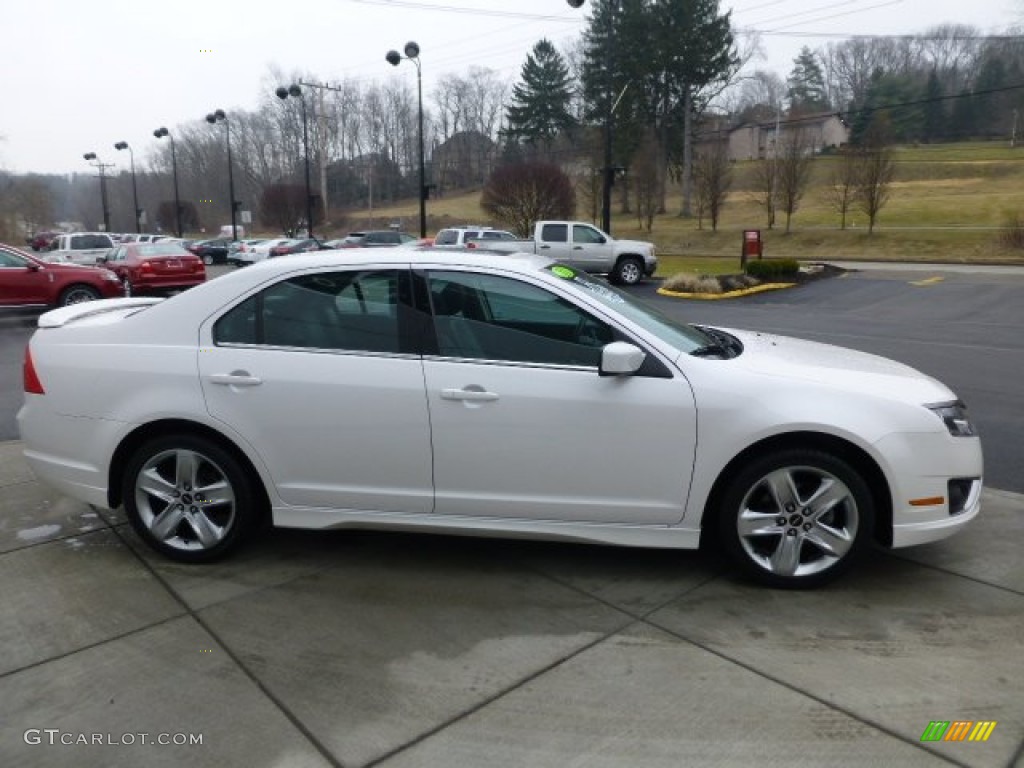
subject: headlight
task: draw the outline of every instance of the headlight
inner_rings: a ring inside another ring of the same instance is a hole
[[[113,272],[109,270],[105,270],[103,275],[103,279],[110,281],[120,282],[120,278]]]
[[[955,437],[977,436],[977,430],[970,421],[967,413],[967,409],[963,402],[958,400],[954,402],[934,404],[926,406],[942,420],[951,435]]]

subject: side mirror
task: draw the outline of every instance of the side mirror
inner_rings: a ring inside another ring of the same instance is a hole
[[[602,348],[599,375],[604,376],[619,376],[635,374],[641,367],[646,357],[646,353],[635,345],[624,342],[612,342]]]

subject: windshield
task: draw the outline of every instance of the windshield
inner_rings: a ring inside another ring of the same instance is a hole
[[[546,272],[588,292],[590,296],[636,324],[666,343],[686,354],[715,343],[714,339],[696,327],[679,322],[664,315],[652,306],[640,302],[630,295],[571,267],[559,264],[550,264],[541,269]]]

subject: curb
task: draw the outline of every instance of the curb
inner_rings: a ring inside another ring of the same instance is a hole
[[[737,298],[758,293],[795,287],[798,283],[768,283],[749,288],[731,291],[718,294],[678,292],[662,288],[657,289],[657,294],[669,297],[710,301]]]

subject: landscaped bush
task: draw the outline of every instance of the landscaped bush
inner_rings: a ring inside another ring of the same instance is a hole
[[[718,280],[714,277],[684,273],[680,273],[669,277],[663,282],[663,288],[670,291],[681,293],[694,293],[717,294],[722,293],[722,288]]]
[[[795,276],[799,271],[799,262],[794,259],[775,259],[773,260],[761,260],[749,261],[746,266],[746,274],[765,279]]]

